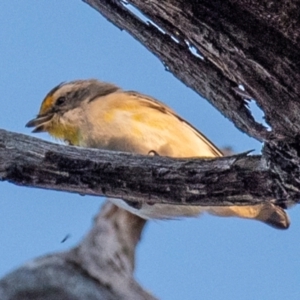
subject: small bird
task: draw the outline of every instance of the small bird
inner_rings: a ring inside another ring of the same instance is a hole
[[[213,158],[222,156],[221,151],[200,132],[163,103],[149,96],[133,91],[125,91],[113,84],[92,80],[78,80],[60,84],[51,90],[44,99],[37,117],[27,123],[26,127],[35,127],[33,132],[47,132],[54,137],[62,140],[69,144],[78,146],[144,154],[154,153],[161,156],[178,157],[194,157]],[[143,204],[139,207],[121,199],[110,199],[115,204],[145,219],[157,219],[174,218],[186,216],[196,216],[204,212],[219,216],[232,216],[258,220],[279,229],[285,229],[289,227],[289,218],[282,208],[271,203],[248,206],[239,206],[217,207],[189,206],[162,204]]]

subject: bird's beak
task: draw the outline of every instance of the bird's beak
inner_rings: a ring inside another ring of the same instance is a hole
[[[45,115],[38,116],[34,119],[31,120],[24,126],[29,127],[35,127],[32,132],[35,133],[43,132],[47,131],[46,128],[45,123],[46,123],[52,119],[53,115],[54,114],[49,114]]]

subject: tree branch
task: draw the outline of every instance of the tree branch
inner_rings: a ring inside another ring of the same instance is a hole
[[[300,131],[300,105],[298,99],[300,95],[300,45],[299,41],[300,31],[300,23],[297,17],[298,5],[290,0],[280,1],[280,4],[270,4],[268,0],[258,1],[231,0],[225,1],[215,0],[187,1],[183,0],[153,1],[134,0],[128,1],[159,26],[160,30],[150,23],[146,23],[134,15],[122,1],[106,0],[84,0],[114,24],[128,32],[161,60],[169,70],[180,80],[210,101],[215,106],[240,129],[259,140],[268,140],[272,137],[280,138],[284,136],[292,137]],[[260,107],[264,110],[267,122],[272,126],[272,134],[254,120],[246,105],[245,99],[255,99]],[[245,87],[246,93],[236,93],[239,83]],[[201,54],[204,59],[198,57],[191,52]]]
[[[23,135],[0,130],[0,179],[20,185],[60,190],[90,195],[116,197],[135,202],[144,202],[188,205],[242,205],[271,201],[283,206],[298,202],[300,197],[300,140],[299,136],[300,122],[300,64],[300,25],[297,1],[281,0],[280,4],[266,0],[204,0],[196,1],[174,0],[129,1],[143,12],[155,25],[141,20],[131,13],[124,2],[115,0],[84,0],[115,24],[127,31],[154,53],[177,78],[206,98],[240,129],[259,140],[265,142],[262,156],[249,156],[245,154],[216,159],[176,159],[138,155],[56,145]],[[104,208],[95,222],[95,226],[82,243],[70,251],[39,258],[8,275],[0,281],[0,299],[31,299],[35,298],[64,299],[154,299],[135,282],[132,275],[134,266],[134,251],[145,222],[109,203]],[[254,98],[265,113],[266,120],[272,128],[271,132],[255,121],[246,104],[248,100]],[[246,88],[244,92],[238,88],[240,83]]]
[[[271,201],[282,204],[297,199],[290,193],[288,197],[274,182],[274,175],[270,173],[265,162],[258,156],[249,156],[245,154],[215,159],[176,159],[164,157],[139,155],[95,149],[88,149],[54,144],[20,134],[0,130],[0,179],[20,185],[65,191],[98,196],[116,197],[135,202],[163,203],[187,205],[236,205],[255,204],[267,201]]]
[[[207,99],[227,117],[233,121],[238,128],[261,141],[269,136],[264,126],[255,122],[244,101],[234,90],[240,84],[232,81],[232,76],[228,77],[224,76],[217,65],[209,61],[200,59],[191,52],[189,46],[194,46],[194,41],[183,35],[183,28],[177,27],[181,22],[177,19],[179,7],[173,7],[175,14],[175,24],[170,23],[169,17],[165,21],[163,17],[159,16],[160,20],[159,25],[172,24],[172,32],[168,32],[169,27],[160,27],[168,33],[163,33],[156,27],[150,23],[146,23],[142,21],[132,13],[124,6],[122,1],[106,0],[82,0],[97,10],[106,18],[121,29],[125,29],[136,39],[142,43],[145,47],[159,58],[165,66],[167,71],[171,72],[181,81]],[[152,5],[152,2],[156,4],[160,1],[145,1],[146,5]],[[162,10],[165,17],[170,13],[165,9]],[[191,21],[183,20],[184,24],[189,24]],[[139,3],[137,7],[144,7],[143,3]],[[154,17],[154,9],[151,14],[150,18]],[[168,4],[164,1],[162,5],[163,7]],[[201,49],[197,49],[198,53],[202,54]],[[183,5],[186,11],[186,1]],[[173,38],[178,39],[178,43],[175,42]],[[172,4],[167,7],[172,9]],[[158,21],[154,18],[154,22]],[[222,64],[220,60],[218,64]],[[180,7],[180,0],[178,4]]]
[[[95,220],[93,228],[78,246],[66,252],[53,254],[38,258],[26,264],[0,280],[0,300],[20,299],[25,300],[40,299],[55,300],[60,299],[85,300],[108,299],[112,300],[129,299],[156,300],[153,296],[143,290],[133,277],[135,249],[140,237],[145,221],[117,207],[110,203],[106,203]]]
[[[299,1],[282,0],[278,5],[265,0],[246,1],[242,0],[211,0],[189,1],[181,0],[151,1],[133,0],[127,1],[143,13],[151,22],[142,20],[132,13],[123,1],[109,0],[83,0],[114,24],[128,32],[161,60],[168,70],[184,83],[206,98],[240,129],[256,139],[265,142],[262,160],[267,162],[272,182],[271,189],[279,199],[299,199],[300,185],[299,177],[300,171],[299,143],[300,119],[300,84],[300,45],[299,41],[300,31],[300,22],[298,16]],[[246,104],[249,99],[254,99],[265,114],[265,119],[272,129],[268,131],[265,127],[254,120]],[[239,84],[244,85],[245,91],[238,89]]]

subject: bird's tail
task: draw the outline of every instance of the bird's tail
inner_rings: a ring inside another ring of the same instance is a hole
[[[290,221],[288,216],[282,208],[271,203],[266,203],[250,206],[246,206],[210,207],[207,210],[208,213],[219,216],[230,217],[234,216],[237,217],[258,220],[267,224],[277,229],[286,229],[290,226]]]

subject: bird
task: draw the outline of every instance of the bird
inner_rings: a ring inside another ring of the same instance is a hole
[[[197,129],[166,105],[150,96],[134,91],[126,91],[114,84],[92,79],[64,82],[51,89],[45,97],[42,102],[38,115],[27,123],[25,127],[34,127],[33,133],[47,132],[55,138],[76,146],[134,153],[145,155],[151,153],[155,155],[182,158],[214,158],[223,156],[221,151]],[[124,199],[109,199],[116,205],[144,219],[169,219],[185,217],[195,217],[205,212],[213,215],[227,217],[237,217],[257,220],[278,229],[287,229],[290,223],[289,218],[284,209],[270,202],[255,205],[241,206],[199,206],[144,203],[138,206]]]

